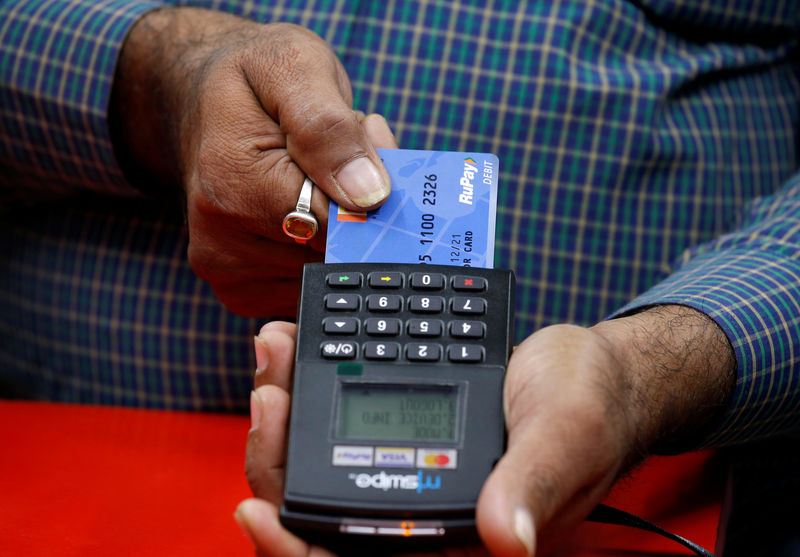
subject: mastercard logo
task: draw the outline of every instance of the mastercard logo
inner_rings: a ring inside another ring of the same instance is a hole
[[[421,468],[455,469],[457,465],[457,450],[451,449],[418,449],[417,460],[417,466]]]
[[[437,466],[435,467],[445,466],[450,463],[450,457],[445,454],[427,454],[424,459],[425,464],[429,466]]]

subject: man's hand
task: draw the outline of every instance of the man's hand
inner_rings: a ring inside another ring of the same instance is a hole
[[[505,454],[485,484],[478,503],[477,520],[481,539],[494,555],[543,555],[590,513],[619,477],[653,451],[672,450],[700,439],[725,408],[735,381],[735,358],[726,337],[713,321],[695,310],[680,306],[659,306],[628,317],[607,321],[590,328],[558,324],[538,331],[515,349],[509,365],[503,394],[509,443]]]
[[[478,530],[487,551],[498,556],[544,555],[562,535],[582,521],[604,496],[618,477],[653,449],[673,448],[702,434],[718,416],[732,390],[735,373],[732,351],[723,333],[710,319],[692,309],[677,306],[663,306],[587,328],[564,325],[545,328],[525,340],[513,353],[507,372],[504,397],[509,449],[485,483],[477,507]],[[285,439],[295,326],[284,323],[269,323],[256,340],[258,367],[252,402],[253,427],[248,436],[246,474],[256,497],[240,504],[235,517],[254,542],[259,555],[329,555],[324,549],[313,548],[281,527],[276,514],[282,498]],[[482,550],[471,548],[469,554],[479,554]]]
[[[196,274],[209,282],[219,299],[231,310],[243,316],[294,316],[302,264],[318,258],[325,245],[328,196],[350,210],[368,210],[381,204],[390,192],[389,178],[374,147],[397,147],[384,118],[376,115],[365,117],[351,109],[350,83],[339,61],[324,41],[310,31],[288,24],[262,25],[218,12],[188,8],[168,8],[147,13],[134,25],[124,44],[114,84],[111,110],[117,151],[125,170],[149,190],[180,187],[185,191],[190,239],[188,258]],[[306,173],[319,186],[312,198],[312,210],[320,223],[320,233],[306,246],[300,246],[282,233],[282,218],[294,209]]]

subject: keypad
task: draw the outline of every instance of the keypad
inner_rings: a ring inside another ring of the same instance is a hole
[[[299,301],[287,462],[286,518],[292,520],[296,511],[306,512],[310,501],[324,521],[343,499],[352,496],[352,481],[342,484],[341,478],[420,479],[423,499],[441,495],[440,516],[458,522],[471,499],[503,452],[502,388],[512,348],[515,280],[511,270],[404,263],[330,263],[305,263]],[[398,488],[385,492],[373,489],[356,495],[376,511],[381,506],[415,514],[419,493],[412,499]],[[427,528],[435,520],[426,520],[425,528],[378,527],[390,534],[439,535],[442,528]],[[363,532],[364,524],[383,521],[378,514],[362,517],[349,533]],[[426,250],[411,237],[406,237],[408,249]]]
[[[470,274],[470,269],[438,267],[448,272],[429,272],[419,265],[397,265],[382,269],[368,270],[360,263],[349,269],[344,263],[333,267],[337,271],[325,273],[324,285],[303,287],[315,289],[315,298],[322,300],[318,330],[320,334],[319,356],[326,360],[404,361],[424,364],[442,362],[477,364],[486,362],[491,353],[490,323],[495,309],[502,314],[497,317],[499,323],[506,324],[509,307],[492,308],[490,304],[494,290],[500,289],[497,299],[507,300],[509,288],[501,283],[509,276],[498,273],[497,284],[493,284],[491,270]],[[498,331],[498,337],[505,338],[507,331]]]

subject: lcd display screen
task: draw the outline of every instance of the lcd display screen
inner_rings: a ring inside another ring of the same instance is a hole
[[[355,383],[342,383],[339,394],[336,436],[342,439],[366,439],[384,441],[456,442],[459,417],[458,390],[457,385],[419,385]]]

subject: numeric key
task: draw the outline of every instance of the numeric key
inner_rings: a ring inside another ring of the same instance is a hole
[[[377,360],[394,360],[399,357],[400,349],[400,345],[395,342],[389,342],[387,343],[371,341],[364,344],[364,357],[368,359]]]
[[[484,298],[476,297],[464,297],[458,296],[452,298],[452,312],[458,314],[482,315],[486,313],[486,301]]]
[[[458,338],[471,338],[476,339],[483,338],[485,331],[485,326],[482,321],[470,320],[454,320],[449,323],[450,336]]]
[[[410,279],[411,288],[419,290],[441,290],[444,288],[446,281],[444,275],[437,273],[428,273],[416,272],[411,274]]]
[[[433,320],[425,319],[408,319],[408,332],[409,336],[418,337],[437,337],[442,335],[443,329],[443,325],[442,321],[434,319]]]
[[[475,344],[455,344],[447,346],[447,356],[449,361],[454,362],[477,363],[483,361],[484,355],[483,347]]]
[[[439,313],[443,312],[445,303],[443,297],[439,296],[417,296],[410,296],[408,302],[409,306],[408,307],[409,311],[416,313]]]
[[[408,343],[406,349],[406,358],[411,361],[423,361],[428,362],[437,361],[441,359],[442,348],[439,344],[419,343]]]
[[[402,327],[402,321],[395,318],[369,318],[365,320],[365,330],[368,335],[378,335],[395,336],[400,334]]]
[[[366,302],[368,311],[381,312],[399,312],[402,307],[402,297],[399,295],[393,295],[374,294],[367,296]]]

